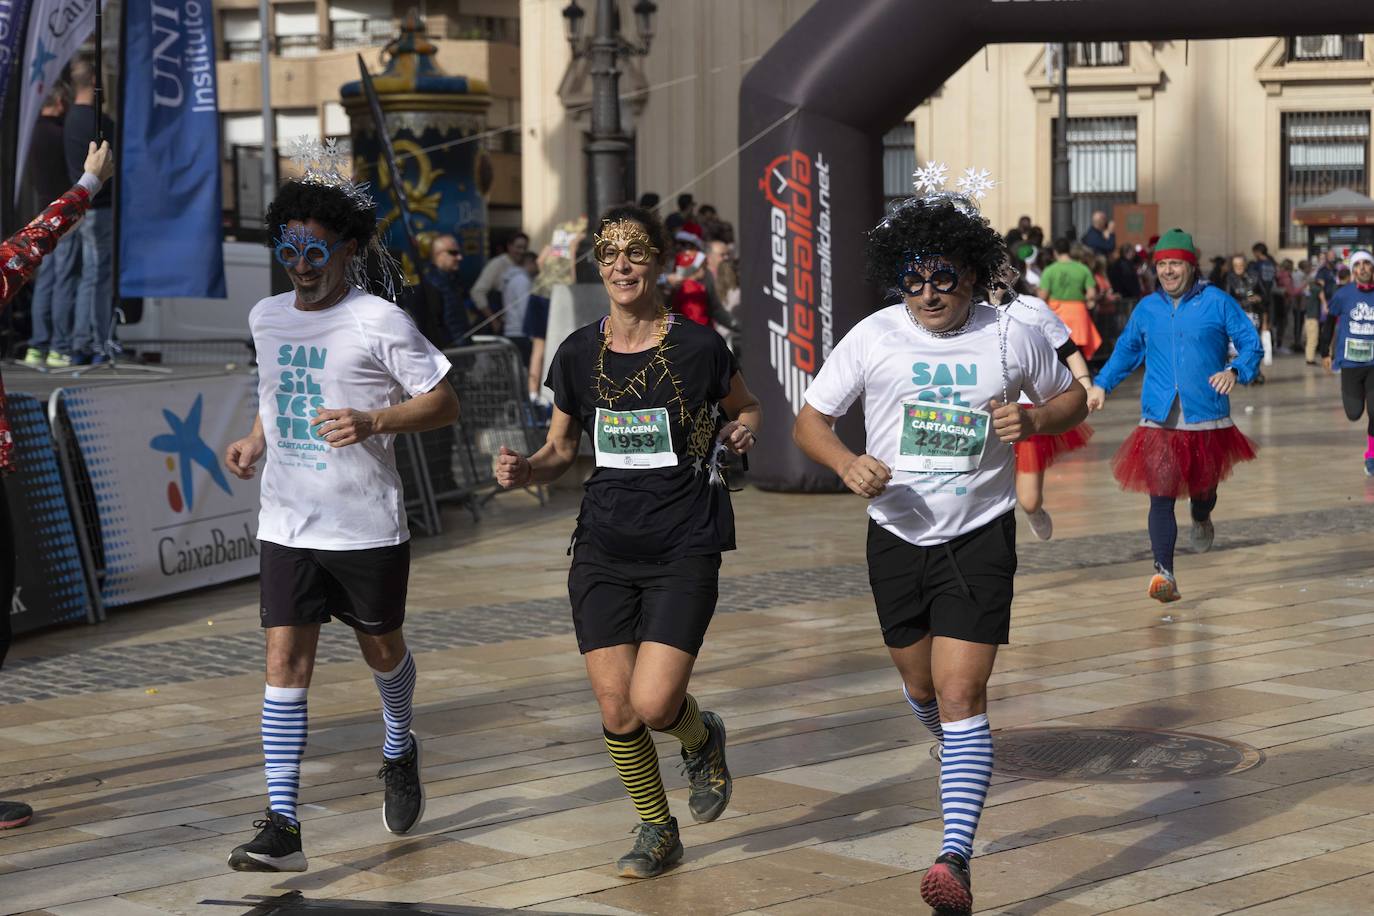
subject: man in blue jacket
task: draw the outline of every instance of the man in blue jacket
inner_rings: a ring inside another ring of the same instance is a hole
[[[1139,302],[1107,363],[1087,395],[1090,410],[1101,410],[1109,393],[1144,363],[1145,375],[1141,398],[1142,420],[1113,458],[1114,473],[1123,488],[1150,494],[1149,530],[1156,571],[1147,589],[1150,596],[1164,603],[1181,598],[1172,567],[1177,533],[1175,502],[1182,495],[1190,496],[1192,521],[1191,545],[1197,553],[1211,548],[1214,536],[1211,513],[1216,504],[1218,483],[1229,475],[1235,463],[1254,459],[1256,445],[1236,429],[1230,417],[1229,393],[1237,382],[1247,385],[1256,377],[1263,354],[1259,336],[1237,302],[1217,287],[1199,282],[1196,249],[1189,233],[1174,228],[1161,237],[1153,254],[1160,288]],[[1228,344],[1233,344],[1239,356],[1228,363]]]

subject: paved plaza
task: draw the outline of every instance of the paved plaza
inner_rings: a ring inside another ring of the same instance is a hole
[[[116,612],[100,627],[73,627],[20,640],[0,678],[0,797],[28,801],[37,811],[32,825],[0,836],[0,912],[87,916],[310,913],[825,914],[923,913],[918,880],[939,850],[938,764],[882,647],[863,564],[864,504],[856,496],[737,493],[739,549],[724,560],[719,612],[699,660],[692,693],[727,721],[733,803],[717,823],[692,825],[674,739],[663,735],[660,758],[687,855],[670,874],[640,883],[614,876],[612,861],[630,848],[635,816],[606,757],[597,713],[572,637],[564,580],[577,491],[562,489],[545,508],[523,492],[499,496],[478,523],[454,508],[441,538],[417,540],[407,631],[419,670],[415,727],[424,742],[425,818],[411,836],[391,837],[381,823],[379,696],[346,628],[327,627],[314,680],[301,812],[309,872],[292,876],[231,873],[224,860],[266,805],[258,735],[263,680],[256,582],[245,582]],[[1046,502],[1057,526],[1054,542],[1034,542],[1023,522],[1011,644],[999,656],[989,715],[1004,747],[972,861],[977,912],[1015,914],[1370,914],[1374,890],[1374,484],[1362,475],[1363,426],[1344,421],[1336,378],[1288,356],[1234,400],[1237,422],[1263,449],[1221,489],[1214,551],[1189,555],[1184,506],[1178,576],[1184,600],[1164,607],[1144,597],[1150,568],[1144,497],[1117,491],[1109,458],[1139,416],[1133,386],[1125,386],[1094,419],[1094,442],[1049,472]],[[1161,729],[1218,740],[1161,739],[1108,729]],[[1053,727],[1052,742],[1036,744],[1029,727]],[[766,436],[789,435],[776,416]]]

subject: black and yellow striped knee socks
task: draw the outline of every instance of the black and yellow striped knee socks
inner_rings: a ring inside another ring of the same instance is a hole
[[[663,786],[653,740],[647,727],[640,725],[638,729],[628,734],[617,735],[603,728],[604,740],[621,781],[634,804],[641,821],[654,824],[666,824],[670,818],[667,796]]]

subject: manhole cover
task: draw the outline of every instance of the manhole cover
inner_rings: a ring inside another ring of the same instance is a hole
[[[1247,745],[1196,734],[1151,729],[1042,727],[1003,730],[994,733],[994,772],[999,775],[1038,779],[1051,779],[1087,782],[1168,781],[1214,777],[1245,771],[1264,761],[1262,752]]]

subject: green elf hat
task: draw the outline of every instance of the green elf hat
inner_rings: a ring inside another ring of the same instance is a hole
[[[1157,242],[1153,255],[1153,261],[1157,263],[1162,260],[1182,260],[1196,266],[1198,262],[1198,254],[1190,234],[1179,228],[1173,228],[1164,233]]]

